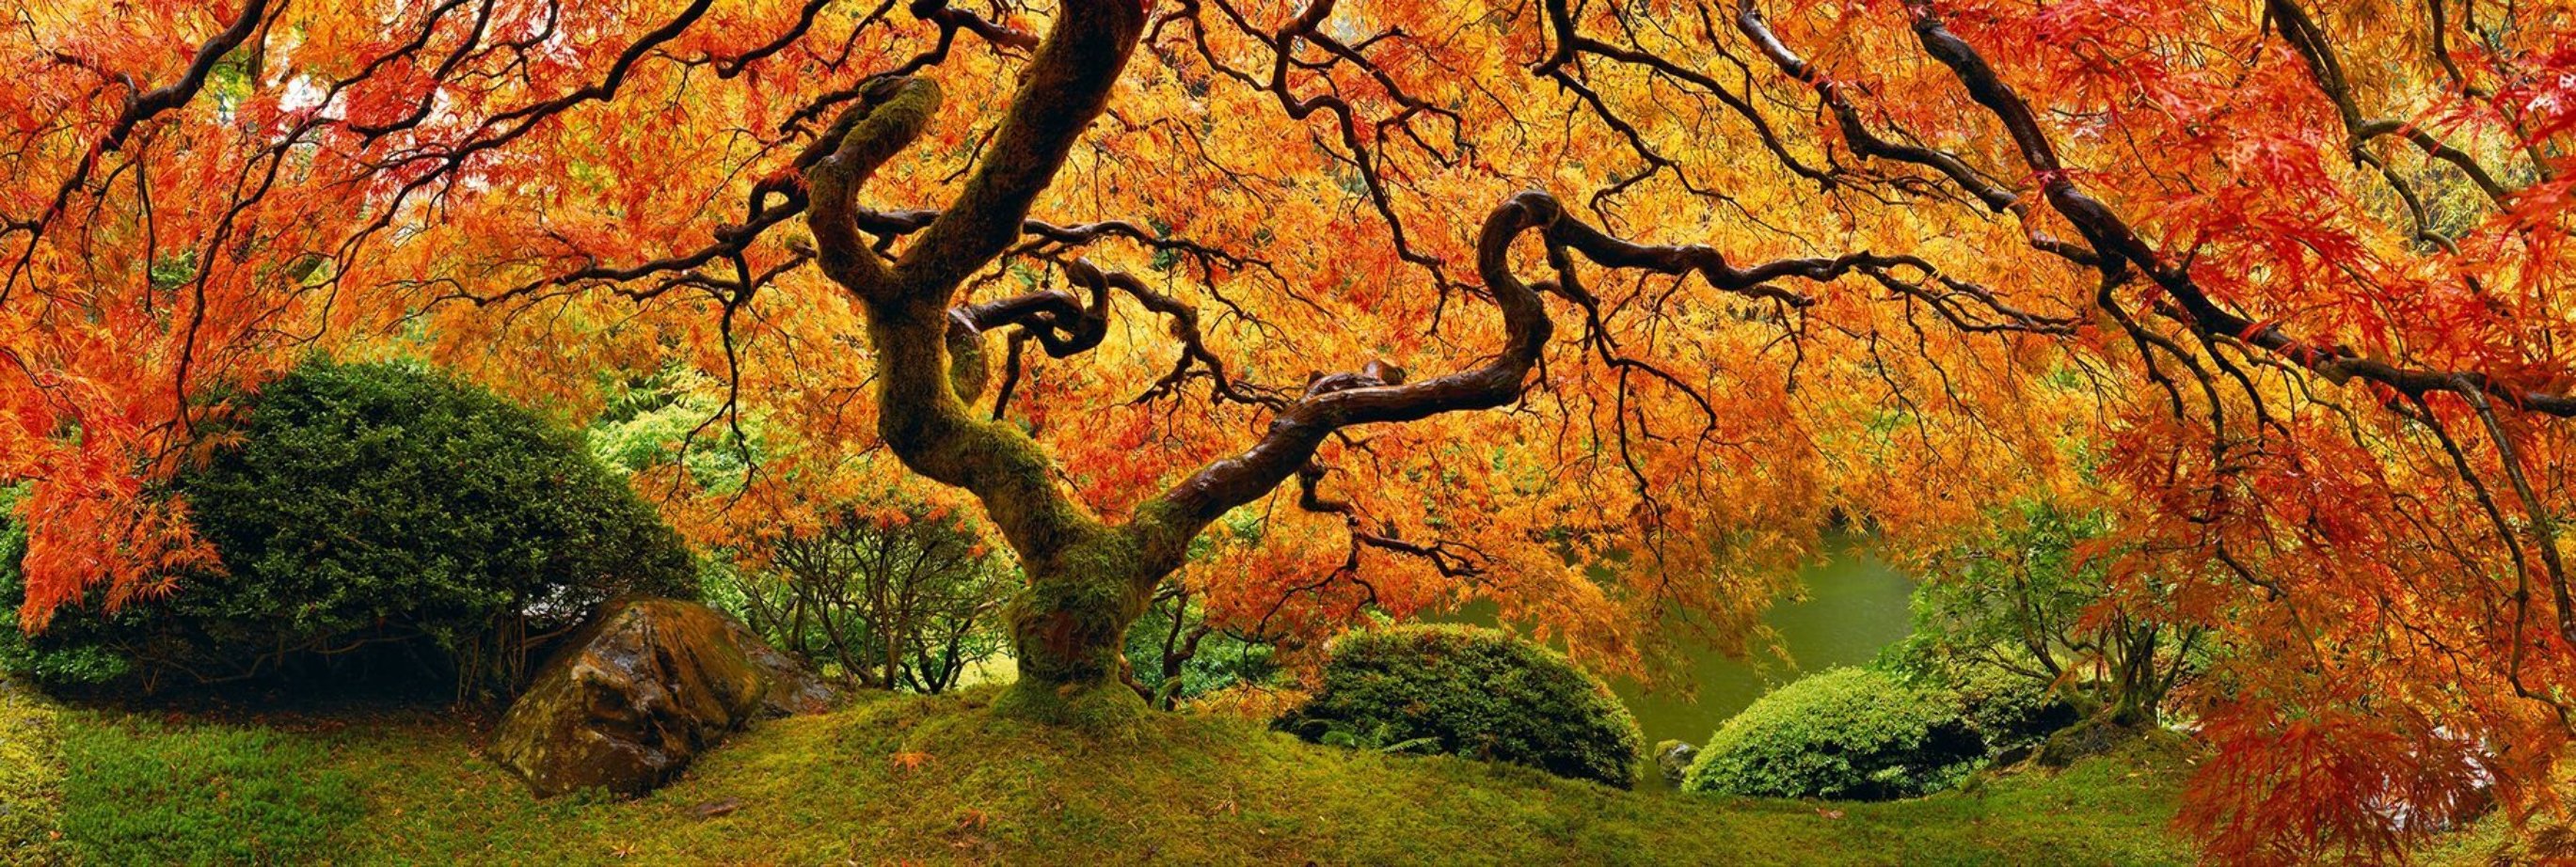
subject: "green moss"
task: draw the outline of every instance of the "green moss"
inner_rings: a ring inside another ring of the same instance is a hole
[[[1142,697],[1120,682],[1102,681],[1052,684],[1025,677],[1013,683],[997,697],[992,708],[997,715],[1068,728],[1093,736],[1131,736],[1149,711]]]
[[[928,78],[907,78],[879,85],[892,90],[884,103],[865,116],[844,138],[838,153],[845,168],[862,178],[916,139],[935,116],[942,101],[942,92],[936,80]]]
[[[194,785],[139,785],[134,774],[71,763],[77,813],[143,816],[227,815],[233,837],[305,843],[292,861],[350,864],[542,863],[547,864],[695,863],[1324,864],[2187,864],[2193,854],[2165,831],[2184,768],[2178,756],[2141,747],[2090,760],[2064,772],[1995,779],[1977,795],[1951,794],[1822,814],[1810,803],[1622,791],[1509,766],[1439,756],[1412,758],[1316,747],[1238,719],[1154,714],[1141,719],[1130,738],[1106,739],[987,713],[990,688],[939,697],[871,696],[832,714],[769,721],[704,757],[678,782],[638,801],[532,800],[514,779],[478,755],[475,734],[452,719],[427,713],[289,730],[188,723],[171,726],[84,712],[65,715],[87,758],[118,751],[132,756],[104,767],[190,769]],[[232,781],[300,781],[301,799],[263,796],[263,804],[307,804],[308,814],[206,803],[203,769],[221,764]],[[92,852],[131,844],[92,837],[109,826],[85,819],[76,829]],[[736,803],[731,813],[707,819],[699,806]],[[312,835],[316,819],[340,831]],[[104,787],[102,772],[127,783]]]
[[[64,843],[86,862],[96,864],[303,864],[349,851],[360,836],[350,831],[363,812],[353,776],[336,766],[317,739],[260,727],[172,725],[131,717],[110,717],[68,712],[60,747],[64,766],[61,828]]]
[[[2544,812],[2518,822],[2506,810],[2496,809],[2449,831],[2438,833],[2409,856],[2424,867],[2485,867],[2564,864],[2576,862],[2576,826]],[[2568,782],[2562,774],[2559,785],[2562,798],[2568,791]]]
[[[70,853],[55,841],[61,813],[61,788],[65,771],[58,754],[59,709],[36,695],[0,678],[0,867],[30,867],[60,863],[69,859]]]
[[[1014,595],[1006,610],[1022,680],[995,709],[1027,720],[1064,724],[1097,734],[1128,726],[1144,709],[1142,699],[1117,679],[1127,630],[1147,605],[1140,558],[1134,544],[1122,534],[1094,533],[1062,550],[1055,560],[1038,567],[1028,586]]]

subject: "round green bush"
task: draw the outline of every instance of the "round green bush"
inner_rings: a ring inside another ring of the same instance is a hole
[[[1643,739],[1632,716],[1601,681],[1580,670],[1562,655],[1494,630],[1445,625],[1418,625],[1376,629],[1345,635],[1332,644],[1321,687],[1311,700],[1279,721],[1279,727],[1312,741],[1399,751],[1415,749],[1524,765],[1566,777],[1599,781],[1624,788],[1634,784]]]
[[[1957,698],[1944,692],[1909,686],[1877,671],[1841,667],[1798,680],[1766,695],[1720,727],[1683,778],[1686,791],[1748,796],[1878,800],[1918,796],[1955,785],[1984,753],[1983,744],[1959,713]]]
[[[484,391],[412,363],[340,364],[316,359],[243,399],[238,442],[175,481],[199,532],[222,558],[222,574],[185,576],[170,596],[128,604],[114,614],[69,609],[14,654],[22,662],[52,660],[27,674],[59,682],[133,675],[150,685],[260,678],[300,682],[451,679],[463,690],[509,691],[528,668],[528,655],[546,636],[574,625],[603,600],[629,592],[694,598],[696,564],[678,537],[625,483],[592,460],[576,434]]]

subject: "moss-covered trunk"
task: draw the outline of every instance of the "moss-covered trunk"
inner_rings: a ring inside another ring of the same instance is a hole
[[[1146,709],[1142,699],[1125,684],[1123,652],[1127,630],[1146,611],[1154,581],[1162,575],[1120,533],[1098,533],[1043,561],[1029,563],[1029,583],[1013,597],[1006,612],[1019,670],[1019,679],[996,704],[996,712],[1039,721],[1089,728],[1109,727],[1136,717]]]
[[[871,330],[879,360],[880,437],[906,465],[932,479],[972,490],[1019,558],[1029,583],[1014,595],[1006,609],[1021,680],[997,704],[997,712],[1046,722],[1093,727],[1135,718],[1144,704],[1121,679],[1124,634],[1144,610],[1153,583],[1177,564],[1173,557],[1148,555],[1130,534],[1088,515],[1058,489],[1051,466],[1038,446],[1016,427],[976,418],[965,404],[980,392],[979,377],[954,375],[966,364],[952,364],[946,317],[934,308],[871,307]]]

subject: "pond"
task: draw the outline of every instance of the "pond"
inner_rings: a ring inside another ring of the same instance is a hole
[[[1777,635],[1779,649],[1756,644],[1744,659],[1734,659],[1707,645],[1690,648],[1683,654],[1688,670],[1670,686],[1651,692],[1635,681],[1613,680],[1612,689],[1637,717],[1647,748],[1668,738],[1703,746],[1718,726],[1770,690],[1802,676],[1833,667],[1867,664],[1884,648],[1910,633],[1913,579],[1872,555],[1865,540],[1849,539],[1830,543],[1820,558],[1799,571],[1808,594],[1803,600],[1777,602],[1765,616],[1765,622]],[[1494,619],[1491,605],[1470,604],[1448,620],[1492,626]],[[1684,683],[1696,685],[1695,697],[1677,686]]]
[[[1704,645],[1687,651],[1687,682],[1696,684],[1696,699],[1673,687],[1650,693],[1633,682],[1615,681],[1612,688],[1636,715],[1648,747],[1667,738],[1703,745],[1717,727],[1771,689],[1809,673],[1833,667],[1868,663],[1886,646],[1904,638],[1911,629],[1909,602],[1915,581],[1875,557],[1859,544],[1842,544],[1829,549],[1827,556],[1801,570],[1808,598],[1777,603],[1764,618],[1785,650],[1788,662],[1770,648],[1755,646],[1745,659],[1734,659]]]

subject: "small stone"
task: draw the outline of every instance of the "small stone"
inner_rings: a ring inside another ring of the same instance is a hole
[[[1699,749],[1693,745],[1677,740],[1668,739],[1657,743],[1654,749],[1654,757],[1667,785],[1679,786]]]
[[[730,815],[738,811],[743,806],[739,799],[727,798],[700,804],[691,809],[692,814],[703,821]]]

